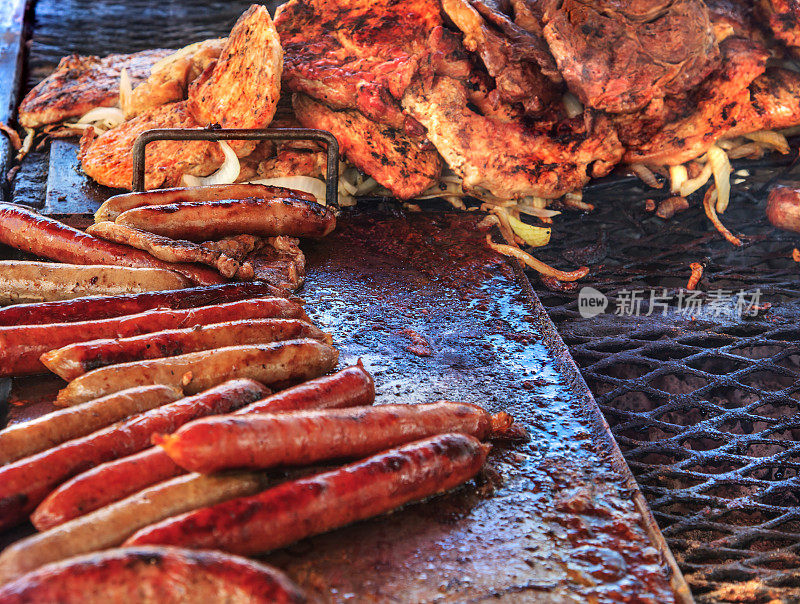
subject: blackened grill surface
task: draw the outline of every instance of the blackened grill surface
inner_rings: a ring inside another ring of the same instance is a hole
[[[734,196],[722,220],[735,233],[744,235],[745,245],[738,250],[722,239],[705,217],[697,194],[690,209],[665,222],[644,210],[646,198],[663,199],[670,194],[640,189],[634,184],[595,190],[584,199],[597,205],[596,213],[559,217],[551,247],[537,251],[537,257],[554,264],[589,263],[593,272],[578,286],[591,285],[611,298],[608,311],[588,320],[578,313],[578,292],[559,292],[546,288],[534,273],[531,279],[596,398],[698,602],[800,602],[800,364],[800,265],[791,259],[792,248],[800,247],[800,237],[771,227],[764,216],[766,192],[773,183],[800,179],[793,156],[781,160],[783,167],[744,164],[752,174],[733,188]],[[699,289],[707,302],[702,312],[678,313],[674,303],[665,317],[657,306],[648,318],[650,290],[676,298],[677,288],[686,288],[692,261],[706,265]],[[738,317],[733,307],[717,314],[712,299],[719,290],[752,293],[760,289],[760,305],[768,306],[752,316]],[[645,290],[640,317],[614,315],[625,291]]]

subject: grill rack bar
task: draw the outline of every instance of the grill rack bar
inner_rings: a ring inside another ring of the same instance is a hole
[[[299,128],[247,129],[226,129],[210,127],[206,129],[150,129],[138,136],[133,146],[133,170],[132,191],[141,192],[145,190],[145,152],[147,144],[160,140],[183,141],[270,140],[311,140],[324,143],[327,149],[326,184],[326,206],[338,209],[338,183],[339,149],[338,140],[329,132],[322,130]]]

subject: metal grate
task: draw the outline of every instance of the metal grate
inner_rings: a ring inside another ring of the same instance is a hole
[[[723,220],[735,233],[745,234],[745,247],[736,250],[711,228],[696,198],[691,208],[666,222],[645,211],[645,199],[668,197],[628,185],[594,189],[585,199],[597,205],[597,212],[558,218],[553,244],[536,255],[558,266],[589,262],[593,272],[577,288],[551,289],[531,273],[532,282],[589,384],[695,595],[699,602],[800,602],[800,284],[800,265],[791,259],[792,247],[800,247],[800,237],[773,229],[764,218],[765,194],[772,180],[797,175],[792,165],[776,170],[750,164],[748,181],[739,185]],[[705,304],[699,312],[681,313],[674,302],[666,309],[649,303],[649,290],[676,299],[689,278],[691,261],[706,265],[699,289]],[[760,288],[759,311],[739,317],[734,308],[712,307],[716,291],[753,293]],[[608,312],[586,319],[578,312],[578,289],[589,284],[610,297]],[[614,313],[630,291],[645,290],[638,315]]]

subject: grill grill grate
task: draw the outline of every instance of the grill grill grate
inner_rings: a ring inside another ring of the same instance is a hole
[[[766,190],[777,172],[751,165],[747,182],[734,187],[735,195],[722,219],[734,233],[745,234],[745,247],[736,249],[721,238],[705,218],[698,198],[690,209],[665,222],[644,211],[645,199],[654,195],[630,185],[593,190],[585,199],[598,205],[594,213],[561,217],[556,224],[553,244],[536,256],[555,265],[589,262],[594,270],[578,287],[553,291],[531,273],[532,282],[589,384],[698,602],[800,601],[800,291],[800,265],[791,259],[792,248],[800,246],[800,237],[773,229],[764,218]],[[691,261],[706,265],[699,289],[709,305],[715,290],[761,292],[759,304],[773,306],[752,316],[710,312],[710,305],[694,316],[680,313],[674,303],[666,310],[650,304],[647,292],[654,290],[675,297],[688,281]],[[589,284],[610,297],[609,311],[590,319],[578,313],[578,289]],[[639,316],[614,314],[626,291],[645,290]],[[791,178],[796,172],[791,164],[778,172],[781,178]]]

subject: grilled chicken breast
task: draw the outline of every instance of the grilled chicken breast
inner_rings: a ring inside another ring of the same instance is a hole
[[[132,183],[132,149],[136,138],[144,131],[156,128],[199,128],[198,124],[188,110],[186,100],[150,109],[139,116],[108,131],[95,138],[90,128],[81,139],[79,158],[83,169],[91,178],[102,184],[110,187],[131,189]],[[148,145],[146,156],[145,187],[149,189],[180,185],[183,173],[201,176],[214,172],[223,163],[223,155],[217,142],[199,141],[158,141]]]
[[[156,49],[130,54],[114,54],[104,57],[71,55],[62,59],[54,72],[31,90],[22,101],[19,110],[19,123],[26,128],[35,128],[64,121],[69,118],[80,117],[93,108],[115,106],[119,100],[119,82],[122,69],[126,68],[135,86],[149,77],[152,65],[175,51],[163,49]]]
[[[760,8],[773,35],[788,46],[796,48],[800,48],[800,0],[759,0]]]
[[[601,115],[596,116],[590,129],[581,118],[563,121],[552,128],[541,128],[519,122],[506,122],[476,113],[468,107],[468,92],[465,83],[443,76],[432,83],[418,82],[409,88],[403,100],[403,107],[427,129],[427,135],[452,169],[463,178],[465,191],[486,190],[500,198],[518,198],[530,195],[548,198],[555,198],[579,189],[593,176],[605,175],[622,156],[623,149],[609,120]]]
[[[420,194],[436,182],[441,172],[442,165],[437,152],[429,147],[393,128],[373,122],[357,111],[335,111],[305,95],[295,93],[293,101],[296,114],[302,124],[307,127],[328,130],[337,138],[341,150],[354,165],[371,176],[400,199],[408,199]]]

